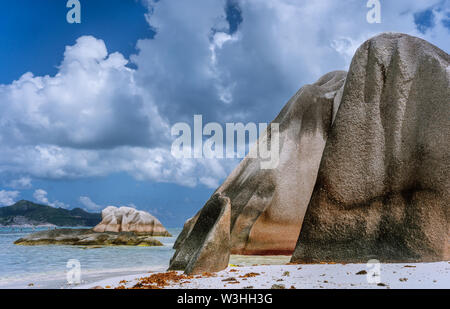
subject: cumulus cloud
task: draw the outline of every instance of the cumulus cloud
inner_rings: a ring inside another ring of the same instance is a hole
[[[62,202],[56,200],[52,202],[50,201],[49,200],[47,196],[48,194],[45,190],[41,189],[36,189],[33,194],[33,198],[39,203],[57,208],[67,208],[70,206],[68,205],[67,205]]]
[[[135,209],[137,209],[137,206],[133,203],[129,203],[129,204],[125,206]]]
[[[100,211],[105,208],[104,206],[96,204],[96,203],[92,201],[90,197],[85,196],[81,196],[79,199],[80,203],[83,205],[85,210],[87,211],[91,211],[96,212]],[[124,206],[136,209],[138,207],[133,203],[129,203],[126,205],[119,206],[109,205],[110,206],[116,207],[120,207]]]
[[[354,52],[363,41],[383,31],[403,32],[422,37],[448,50],[448,30],[439,22],[425,34],[419,32],[413,14],[432,7],[443,16],[445,5],[442,0],[420,1],[382,1],[382,24],[369,24],[366,19],[367,12],[366,1],[355,1],[345,2],[332,0],[316,1],[271,0],[265,1],[244,0],[240,1],[199,0],[195,6],[188,2],[158,1],[148,0],[151,13],[148,17],[149,22],[157,31],[155,38],[138,41],[139,54],[130,57],[138,67],[137,82],[146,84],[165,115],[173,122],[191,117],[195,113],[202,113],[208,121],[271,121],[288,99],[304,84],[313,82],[327,72],[339,69],[347,69]],[[225,14],[230,3],[239,9],[238,25],[230,23],[230,16]]]
[[[83,205],[85,209],[85,210],[92,211],[98,211],[103,209],[103,207],[99,205],[92,201],[89,197],[85,196],[81,196],[79,199],[79,200]]]
[[[1,190],[0,193],[0,206],[9,206],[15,203],[16,200],[20,193],[19,191],[11,191]]]
[[[170,154],[170,126],[159,114],[149,91],[135,84],[136,71],[126,66],[127,62],[119,53],[108,54],[104,42],[92,37],[80,37],[75,45],[66,47],[64,59],[59,69],[59,73],[54,76],[35,77],[30,73],[25,74],[18,80],[9,85],[0,85],[0,144],[0,172],[25,173],[41,178],[54,179],[105,176],[111,173],[126,171],[138,179],[162,182],[173,182],[189,186],[194,186],[201,182],[195,173],[210,173],[212,177],[226,177],[225,169],[218,167],[218,161],[177,160]],[[37,191],[40,202],[51,205],[43,196],[42,191]]]
[[[21,178],[11,180],[10,182],[6,184],[6,186],[15,189],[28,189],[32,187],[32,180],[30,177],[26,176],[24,177],[19,177]]]
[[[83,36],[78,39],[75,45],[66,47],[64,59],[59,68],[59,72],[54,76],[34,76],[30,71],[9,85],[0,85],[0,122],[0,140],[3,144],[12,146],[44,144],[87,149],[102,149],[125,145],[151,146],[158,143],[162,137],[167,136],[167,125],[159,115],[156,107],[145,92],[134,84],[134,71],[126,66],[128,62],[120,53],[109,54],[103,41],[90,36]]]
[[[137,42],[138,52],[127,60],[119,53],[109,53],[103,40],[89,36],[80,37],[73,46],[67,46],[56,76],[35,76],[28,72],[10,84],[0,86],[0,172],[54,179],[102,176],[124,171],[140,180],[175,183],[191,187],[201,184],[214,189],[236,164],[237,160],[191,159],[175,159],[170,152],[170,126],[176,122],[191,121],[194,114],[202,114],[205,122],[267,122],[273,119],[285,103],[302,85],[313,82],[323,74],[336,69],[347,69],[354,51],[363,41],[380,32],[387,31],[403,32],[422,37],[448,51],[450,47],[448,32],[449,0],[382,1],[382,24],[368,24],[366,1],[352,1],[346,2],[331,0],[313,1],[271,0],[264,1],[246,0],[198,0],[194,5],[186,1],[159,1],[147,0],[148,9],[147,20],[156,33],[153,39],[142,39]],[[428,16],[431,9],[433,21],[424,28],[418,25],[418,16]],[[47,198],[40,191],[39,198]]]
[[[33,194],[34,199],[38,202],[48,205],[49,203],[49,201],[47,197],[47,193],[46,191],[41,189],[37,189]]]
[[[37,177],[53,179],[73,179],[85,177],[91,177],[106,176],[112,173],[121,172],[126,172],[139,180],[145,181],[170,182],[192,187],[205,182],[200,182],[199,177],[206,175],[219,179],[223,179],[235,164],[236,160],[204,159],[177,159],[172,156],[170,150],[163,148],[121,147],[110,150],[88,150],[72,149],[54,146],[38,146],[34,147],[22,147],[18,149],[0,149],[0,164],[18,172],[27,172]]]

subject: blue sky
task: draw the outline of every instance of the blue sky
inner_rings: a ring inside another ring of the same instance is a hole
[[[8,83],[19,77],[26,72],[30,71],[37,75],[55,74],[58,66],[62,60],[65,46],[74,44],[77,38],[83,35],[92,35],[105,41],[109,50],[121,52],[126,57],[136,52],[135,46],[138,39],[143,38],[152,38],[154,33],[145,19],[146,8],[137,1],[109,0],[82,1],[82,24],[69,24],[66,20],[67,9],[65,0],[19,0],[11,1],[1,0],[4,9],[0,11],[0,28],[2,32],[0,39],[0,66],[7,69],[0,76],[0,83]],[[29,57],[32,52],[33,57]]]
[[[1,0],[0,15],[0,207],[21,199],[45,202],[56,207],[81,207],[95,212],[108,205],[131,205],[154,213],[166,226],[179,226],[199,209],[236,164],[238,160],[177,160],[170,157],[170,126],[179,121],[191,122],[194,114],[202,114],[206,122],[267,122],[272,120],[290,97],[304,84],[311,83],[329,71],[348,68],[353,53],[363,41],[382,31],[404,32],[424,38],[448,52],[450,47],[450,4],[449,0],[423,1],[381,1],[382,24],[369,24],[366,20],[367,9],[365,0],[334,1],[242,0],[153,1],[149,0],[81,0],[82,24],[68,24],[66,20],[66,0]]]

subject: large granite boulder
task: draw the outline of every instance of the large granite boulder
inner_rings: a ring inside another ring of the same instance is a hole
[[[447,53],[421,39],[402,34],[386,33],[368,40],[357,51],[353,59],[343,91],[339,109],[325,148],[316,183],[303,224],[296,249],[292,258],[292,262],[317,262],[322,261],[345,262],[365,262],[372,258],[388,262],[413,261],[415,262],[449,260],[450,150],[450,58]],[[291,185],[290,190],[298,190]]]
[[[102,221],[92,229],[96,232],[133,232],[155,236],[171,236],[169,232],[164,227],[159,220],[147,212],[143,211],[140,211],[130,207],[122,207],[118,208],[113,206],[108,206],[102,212]]]
[[[234,254],[292,254],[300,231],[301,225],[316,179],[317,173],[325,144],[337,106],[334,99],[345,80],[346,72],[336,71],[325,75],[314,84],[305,86],[290,100],[273,122],[279,124],[279,159],[272,169],[261,169],[264,159],[250,155],[245,158],[218,189],[197,215],[187,221],[174,246],[177,251],[172,260],[171,269],[184,269],[191,273],[191,268],[211,271],[224,269],[227,265],[230,252]],[[228,203],[217,203],[218,196],[223,200],[230,200],[230,222],[224,222],[228,215],[220,219],[213,216],[208,224],[203,223],[211,213],[218,214],[208,209],[214,205],[219,208]],[[259,146],[266,148],[273,133],[270,125],[267,131],[257,142]],[[215,249],[210,251],[207,259],[190,259],[195,252],[205,252],[204,247],[211,247]],[[226,225],[228,229],[228,236],[224,235]],[[220,238],[214,239],[217,230]]]
[[[247,156],[231,174],[197,215],[187,221],[175,244],[177,250],[172,261],[172,269],[199,268],[210,271],[225,268],[224,258],[228,260],[227,248],[235,254],[290,254],[294,250],[291,262],[365,262],[373,258],[388,262],[413,261],[433,261],[449,259],[450,149],[450,80],[449,55],[426,41],[403,34],[385,33],[365,42],[357,51],[347,76],[345,72],[334,72],[327,74],[314,84],[303,87],[288,103],[273,122],[279,123],[280,153],[278,165],[271,169],[263,169],[261,159]],[[230,224],[230,244],[222,232],[226,222],[208,209],[213,205],[223,205],[215,200],[219,197],[229,199],[231,207]],[[207,244],[214,244],[207,261],[193,258],[191,252],[207,252],[200,249]],[[265,135],[258,140],[258,144],[267,144],[272,132],[270,126]],[[215,239],[210,235],[220,221],[221,237]],[[223,246],[216,247],[223,239]]]

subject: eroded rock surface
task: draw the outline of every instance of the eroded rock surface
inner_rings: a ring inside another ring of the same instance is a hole
[[[373,257],[382,261],[436,261],[449,259],[448,245],[450,192],[450,58],[447,53],[421,39],[402,34],[389,33],[380,35],[366,42],[359,48],[354,57],[348,74],[339,109],[324,152],[315,188],[310,202],[292,261],[297,262],[331,261],[336,262],[366,262]]]
[[[321,157],[332,121],[335,96],[344,83],[346,72],[338,71],[326,74],[314,84],[305,86],[287,103],[274,122],[279,124],[279,160],[275,169],[261,169],[262,158],[247,156],[231,174],[199,213],[187,221],[174,246],[180,252],[197,250],[204,244],[200,241],[190,241],[189,239],[199,239],[205,236],[199,234],[209,232],[206,228],[196,229],[200,217],[206,208],[217,199],[217,194],[230,200],[229,244],[223,241],[223,248],[229,247],[229,253],[240,254],[291,254],[294,250],[305,211],[314,186]],[[225,250],[217,250],[209,255],[210,265],[221,265],[215,270],[220,270],[226,267],[222,255]],[[272,134],[269,127],[268,133],[257,142],[267,147],[267,136]],[[186,269],[187,263],[183,263],[171,269]]]
[[[113,206],[109,206],[102,210],[102,220],[93,230],[96,232],[133,232],[155,236],[171,236],[158,219],[147,212],[143,211],[140,211],[130,207],[122,207],[118,208]]]
[[[225,268],[224,256],[228,258],[227,247],[233,254],[292,254],[292,262],[366,262],[373,257],[382,261],[434,261],[448,259],[450,184],[450,73],[448,54],[423,40],[402,34],[385,33],[365,42],[358,50],[352,62],[349,73],[339,71],[328,73],[314,84],[303,87],[287,104],[273,122],[279,124],[279,162],[274,169],[261,169],[262,159],[247,156],[218,189],[202,210],[187,222],[175,245],[177,252],[173,259],[175,269],[186,269],[195,259],[176,257],[181,252],[197,252],[206,243],[213,243],[216,250],[210,250],[208,263],[202,263],[204,271],[216,271]],[[230,200],[230,243],[214,239],[211,232],[216,227],[217,217],[205,218],[211,203],[216,204],[217,195]],[[273,134],[270,127],[257,143],[267,144],[267,137]],[[200,229],[201,222],[211,222]]]
[[[191,221],[191,231],[177,247],[176,251],[170,262],[169,270],[183,270],[188,274],[200,274],[206,272],[212,272],[219,271],[227,267],[230,254],[230,228],[231,210],[230,199],[218,193],[209,200],[199,213],[198,217],[195,221]]]
[[[65,245],[88,246],[162,246],[163,244],[159,241],[149,236],[138,235],[133,232],[123,232],[117,233],[111,232],[99,233],[89,229],[52,229],[54,230],[40,231],[23,237],[14,242],[17,245]]]

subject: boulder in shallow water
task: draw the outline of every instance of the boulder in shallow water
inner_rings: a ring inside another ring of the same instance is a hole
[[[163,244],[159,241],[149,236],[139,235],[133,232],[123,232],[117,233],[111,232],[97,233],[90,229],[54,229],[52,230],[40,231],[26,236],[15,241],[14,244],[19,245],[65,245],[88,246],[162,246]]]

